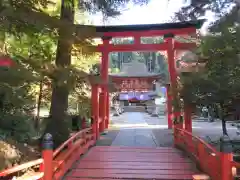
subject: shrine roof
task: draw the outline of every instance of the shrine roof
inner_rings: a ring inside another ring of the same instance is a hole
[[[174,29],[178,29],[194,27],[197,29],[200,29],[205,21],[205,19],[201,19],[201,20],[192,21],[188,21],[172,23],[154,24],[150,24],[132,25],[125,25],[107,26],[94,26],[96,27],[96,31],[100,33],[107,32],[115,32],[134,31],[138,31],[157,30],[161,30]]]

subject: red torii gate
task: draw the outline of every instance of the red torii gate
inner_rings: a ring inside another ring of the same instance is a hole
[[[174,23],[159,24],[139,25],[108,26],[96,26],[96,31],[101,34],[101,36],[103,43],[98,46],[98,51],[102,53],[101,66],[101,72],[100,72],[103,83],[101,86],[97,85],[92,85],[92,117],[94,117],[95,123],[97,126],[99,123],[99,131],[102,132],[106,128],[108,128],[109,120],[109,91],[107,86],[109,78],[108,72],[109,60],[109,53],[114,52],[137,51],[167,51],[170,80],[171,87],[176,84],[177,78],[177,73],[175,67],[175,54],[176,50],[188,50],[196,47],[196,43],[184,43],[176,41],[174,38],[175,35],[185,35],[196,34],[196,30],[200,28],[205,20],[199,20],[197,21],[193,21]],[[167,98],[168,120],[168,127],[171,129],[173,125],[172,122],[172,116],[176,117],[180,114],[177,112],[172,113],[172,106],[171,99],[172,99],[168,86]],[[153,37],[156,36],[164,36],[164,43],[158,44],[141,44],[141,37]],[[134,39],[134,44],[110,44],[111,39],[116,37],[120,38],[133,37]],[[184,116],[185,123],[185,127],[188,131],[192,132],[191,117],[191,112],[187,109],[185,109]],[[98,131],[98,126],[95,130]],[[101,90],[101,94],[99,98],[99,96]],[[99,105],[101,106],[99,109]]]

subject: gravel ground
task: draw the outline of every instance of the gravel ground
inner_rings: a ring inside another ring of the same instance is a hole
[[[219,141],[219,140],[222,135],[222,128],[221,121],[218,120],[214,122],[210,122],[206,121],[206,119],[199,117],[200,118],[195,117],[192,124],[193,128],[193,134],[210,143],[211,141],[215,142]],[[172,145],[173,140],[171,134],[172,136],[172,130],[168,130],[167,127],[167,120],[166,116],[155,117],[151,117],[151,116],[147,114],[143,114],[145,117],[146,122],[150,125],[156,126],[156,128],[151,129],[159,142],[160,146],[167,146]],[[227,128],[230,139],[236,139],[236,138],[240,139],[240,135],[239,138],[236,133],[238,129],[234,126],[232,126],[232,122],[228,122],[230,123],[227,123]],[[219,148],[219,144],[215,146]]]
[[[151,130],[156,142],[157,146],[162,147],[172,147],[173,145],[173,132],[167,128],[167,120],[166,116],[154,117],[146,113],[136,112],[125,112],[125,113],[121,115],[116,117],[114,116],[111,117],[111,124],[107,134],[102,136],[100,140],[98,141],[97,145],[103,145],[110,146],[117,136],[122,126],[131,126],[131,122],[129,125],[128,118],[132,118],[137,117],[139,118],[139,113],[145,121],[147,125],[141,125],[141,128],[149,129]],[[205,121],[205,119],[200,117],[201,118],[194,118],[193,123],[193,134],[209,142],[209,138],[213,141],[218,141],[222,134],[221,121],[209,122]],[[227,123],[227,127],[230,138],[232,139],[236,138],[236,136],[237,128],[232,126],[231,123]],[[130,129],[137,129],[140,127],[133,127]],[[132,113],[136,113],[135,115]]]

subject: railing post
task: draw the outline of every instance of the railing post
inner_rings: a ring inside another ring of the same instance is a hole
[[[199,163],[201,167],[201,169],[202,167],[204,171],[205,170],[204,167],[204,163],[206,159],[204,158],[206,158],[205,155],[205,150],[204,143],[203,145],[200,141],[197,146],[198,152],[199,158],[198,156],[199,160]]]
[[[92,131],[94,135],[94,140],[97,140],[97,125],[96,118],[92,117],[91,118],[91,123]]]
[[[173,128],[172,113],[172,101],[171,103],[172,99],[172,96],[170,94],[170,86],[168,83],[167,88],[167,104],[166,102],[167,106],[167,113],[168,125],[168,129],[172,129]]]
[[[86,127],[86,118],[84,116],[81,121],[81,129],[85,129]]]
[[[228,136],[226,135],[224,135],[220,140],[221,159],[221,180],[231,180],[233,179],[232,170],[232,159],[233,161],[232,147],[231,142]]]
[[[173,130],[174,134],[174,146],[178,146],[179,144],[179,135],[180,133],[176,126],[173,127],[174,132]]]
[[[184,123],[185,127],[184,125],[185,130],[186,130],[191,133],[192,133],[192,119],[191,118],[192,112],[190,107],[186,105],[184,105]]]
[[[44,135],[42,144],[43,152],[42,150],[43,166],[43,174],[44,172],[43,180],[52,180],[53,178],[53,142],[52,135],[48,133]]]

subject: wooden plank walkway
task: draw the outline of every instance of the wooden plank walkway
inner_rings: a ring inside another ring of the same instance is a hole
[[[144,179],[151,180],[149,179],[162,180],[192,180],[192,175],[197,174],[198,172],[190,160],[183,155],[179,150],[173,148],[169,148],[163,147],[164,148],[128,147],[106,146],[96,146],[91,149],[75,166],[65,178],[67,180],[89,180],[93,179],[98,180],[127,179],[127,180],[134,179]]]

